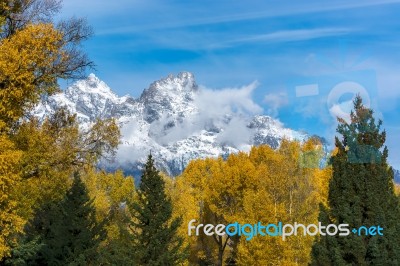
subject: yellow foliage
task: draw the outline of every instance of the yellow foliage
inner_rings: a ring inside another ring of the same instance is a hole
[[[41,94],[46,93],[51,93],[57,90],[57,77],[56,73],[52,73],[54,66],[59,64],[66,60],[66,55],[63,50],[62,34],[55,29],[51,24],[39,24],[35,25],[30,25],[9,38],[1,40],[0,45],[0,118],[8,124],[16,121],[24,114],[25,110],[37,102]]]
[[[394,186],[395,190],[396,195],[400,196],[400,185],[399,184],[395,184],[395,188]]]
[[[65,194],[72,182],[71,177],[75,171],[80,171],[85,166],[91,166],[95,165],[102,154],[111,150],[118,144],[119,130],[113,121],[98,121],[90,128],[85,132],[80,131],[74,115],[70,115],[65,109],[60,109],[42,123],[34,119],[23,122],[15,133],[12,138],[17,147],[24,152],[20,162],[21,172],[24,181],[17,190],[20,201],[24,203],[24,210],[21,210],[26,218],[30,218],[34,208],[39,206],[44,202],[52,201],[62,198]]]
[[[249,191],[244,198],[244,209],[243,216],[247,223],[253,224],[259,221],[265,224],[282,222],[292,224],[296,222],[304,224],[318,223],[319,203],[326,203],[329,179],[332,171],[328,168],[321,170],[316,163],[321,155],[321,145],[314,140],[310,140],[302,145],[296,142],[283,141],[279,149],[275,151],[266,146],[260,147],[255,147],[251,150],[250,155],[256,165],[257,171],[258,189]],[[241,239],[238,249],[238,265],[307,265],[314,237],[306,236],[291,236],[284,241],[278,237],[256,237],[249,241]],[[261,161],[257,158],[265,158]]]
[[[182,217],[182,225],[178,229],[178,235],[183,236],[184,242],[183,246],[187,246],[189,245],[193,247],[196,245],[196,239],[187,237],[187,229],[186,224],[192,219],[199,220],[199,208],[198,202],[192,192],[194,192],[191,187],[187,186],[188,183],[184,182],[184,178],[178,177],[175,179],[166,176],[164,177],[165,183],[165,187],[166,193],[171,199],[173,203],[173,218]],[[202,257],[203,255],[199,253],[201,251],[194,249],[190,255],[191,256],[190,260],[195,261],[198,257]]]
[[[135,194],[135,189],[133,177],[124,175],[122,171],[118,171],[114,173],[107,173],[103,171],[97,171],[92,167],[87,167],[84,174],[82,175],[82,179],[88,189],[90,197],[93,199],[96,212],[97,219],[99,223],[106,221],[107,236],[105,240],[99,248],[98,252],[102,254],[101,256],[104,262],[111,261],[110,254],[118,253],[122,256],[131,257],[131,250],[130,245],[131,239],[129,239],[128,226],[130,218],[130,213],[125,204],[134,200]]]
[[[196,219],[198,223],[225,224],[237,222],[243,224],[247,223],[252,224],[259,222],[264,224],[281,222],[286,223],[301,223],[308,224],[317,222],[320,203],[326,204],[329,179],[331,175],[331,168],[319,169],[319,161],[323,153],[321,144],[314,138],[302,144],[295,142],[284,140],[278,150],[274,150],[268,146],[253,147],[249,153],[232,154],[225,161],[221,158],[215,159],[193,160],[181,175],[168,186],[174,205],[174,215],[183,217],[183,224],[179,232],[191,246],[191,263],[207,262],[216,264],[227,259],[234,259],[240,265],[307,265],[309,261],[309,256],[314,238],[309,236],[290,237],[284,241],[278,237],[254,237],[250,242],[243,239],[217,239],[203,235],[188,237],[187,226],[190,220]],[[228,247],[221,254],[221,248],[227,240]]]
[[[20,203],[11,195],[14,188],[20,181],[19,170],[18,165],[22,155],[21,151],[16,150],[13,144],[5,134],[0,133],[0,260],[4,257],[10,254],[11,245],[15,244],[15,240],[14,238],[16,233],[22,232],[24,221],[18,214],[17,209]]]
[[[125,205],[125,203],[134,199],[135,189],[133,177],[124,175],[122,171],[118,171],[114,173],[107,173],[103,171],[96,171],[92,168],[88,168],[82,178],[89,191],[90,197],[94,199],[94,205],[96,208],[96,215],[98,216],[98,220],[103,220],[109,216],[112,209],[124,209],[121,206]]]
[[[63,197],[70,186],[72,174],[85,168],[90,170],[105,153],[112,155],[119,142],[120,133],[117,125],[113,119],[98,121],[85,131],[80,130],[74,116],[69,114],[65,109],[61,109],[42,123],[33,118],[27,119],[24,115],[39,101],[40,97],[55,93],[58,89],[57,79],[75,77],[74,73],[78,73],[91,64],[77,47],[80,42],[88,36],[83,21],[73,20],[60,24],[58,31],[52,24],[34,23],[30,21],[44,21],[40,12],[47,12],[46,7],[57,7],[57,1],[46,3],[27,1],[0,1],[0,31],[4,30],[0,40],[0,262],[5,257],[10,255],[10,248],[19,245],[15,242],[23,240],[23,228],[26,221],[32,218],[33,212],[46,202],[59,200]],[[95,188],[91,190],[98,209],[98,216],[106,217],[113,210],[119,211],[121,202],[134,191],[133,181],[129,178],[124,178],[122,173],[108,174],[95,172]],[[23,8],[32,8],[29,19],[19,27],[7,28],[12,24],[9,20],[24,20]],[[7,16],[7,26],[3,23]]]
[[[24,202],[19,211],[27,220],[32,217],[34,209],[39,207],[42,203],[61,199],[65,194],[72,182],[71,177],[75,169],[77,171],[76,157],[79,135],[77,124],[73,122],[73,118],[65,118],[56,120],[49,119],[40,124],[37,120],[33,120],[22,123],[19,129],[13,137],[13,140],[19,149],[25,151],[20,161],[21,176],[23,177],[23,181],[15,189],[16,196],[20,202]],[[62,126],[57,126],[58,123],[66,123]]]

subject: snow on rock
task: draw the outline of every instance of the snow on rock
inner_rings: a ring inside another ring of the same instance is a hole
[[[77,114],[80,124],[84,125],[94,121],[98,118],[116,118],[121,126],[122,139],[117,154],[115,162],[107,167],[112,168],[120,167],[131,172],[139,171],[148,153],[152,152],[159,169],[171,175],[178,175],[191,160],[197,158],[224,156],[241,150],[248,151],[252,145],[267,144],[274,148],[278,147],[283,138],[303,140],[307,138],[306,134],[286,128],[278,121],[268,116],[230,112],[222,115],[217,113],[214,117],[203,117],[198,101],[201,90],[197,85],[193,73],[183,72],[176,76],[172,75],[152,83],[136,100],[129,96],[119,97],[102,81],[93,74],[89,75],[87,79],[78,81],[61,93],[46,98],[34,109],[34,114],[41,119],[53,112],[57,107],[64,106],[72,112]]]

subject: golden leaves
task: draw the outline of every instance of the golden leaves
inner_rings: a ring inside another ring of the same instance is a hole
[[[317,223],[319,203],[326,203],[328,184],[331,173],[330,168],[319,169],[319,161],[323,153],[321,143],[314,138],[302,144],[295,142],[284,140],[276,151],[268,146],[253,147],[249,153],[232,154],[225,161],[221,158],[215,159],[200,159],[192,161],[181,176],[177,177],[170,191],[174,204],[175,215],[183,217],[183,227],[180,233],[192,247],[192,263],[202,254],[208,254],[216,259],[218,249],[215,242],[203,237],[187,237],[187,225],[190,220],[196,219],[198,223],[221,223],[225,224],[237,222],[254,224],[258,222],[269,223],[286,222]],[[256,237],[249,241],[243,239],[230,241],[230,248],[224,252],[225,259],[236,251],[238,265],[304,265],[308,263],[313,237],[299,237],[293,236],[286,241],[271,237]]]
[[[12,192],[14,187],[19,180],[18,165],[22,155],[22,152],[15,149],[13,144],[6,135],[0,133],[0,204],[1,208],[0,217],[0,259],[10,254],[10,245],[15,243],[15,234],[22,231],[23,227],[24,221],[17,212],[18,201],[12,197]]]
[[[0,43],[0,118],[8,123],[13,122],[20,118],[24,113],[25,109],[30,107],[37,102],[42,93],[53,93],[58,89],[57,84],[57,76],[52,72],[53,66],[62,60],[62,34],[55,29],[52,24],[38,24],[34,25],[30,25],[9,38],[3,39]]]

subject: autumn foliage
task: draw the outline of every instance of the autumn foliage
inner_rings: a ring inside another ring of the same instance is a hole
[[[315,139],[311,139],[303,144],[284,140],[276,151],[268,146],[253,147],[249,153],[232,154],[225,160],[221,158],[213,159],[201,159],[192,161],[181,176],[177,177],[170,189],[171,196],[174,201],[176,215],[182,216],[185,224],[195,218],[198,223],[227,224],[236,222],[254,224],[258,222],[266,223],[293,223],[297,221],[304,223],[317,223],[318,207],[320,203],[326,203],[328,181],[331,174],[330,168],[320,169],[319,164],[322,154],[322,145]],[[227,263],[237,263],[241,265],[306,265],[310,259],[310,253],[314,237],[294,236],[285,241],[278,238],[266,238],[256,237],[249,241],[244,238],[214,237],[202,235],[198,237],[188,236],[187,227],[182,227],[180,232],[191,246],[191,263],[209,263],[219,265]]]

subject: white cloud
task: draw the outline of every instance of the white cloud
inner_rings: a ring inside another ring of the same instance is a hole
[[[345,102],[338,103],[333,105],[329,110],[330,114],[334,117],[342,118],[343,119],[347,122],[349,123],[350,121],[350,114],[353,107],[353,102],[351,101],[343,101]]]
[[[263,102],[267,104],[267,113],[272,116],[275,117],[278,115],[278,111],[281,107],[286,105],[289,104],[288,97],[287,93],[286,93],[280,92],[282,93],[270,93],[265,95]]]
[[[238,116],[236,116],[231,119],[228,124],[224,128],[221,134],[218,135],[217,140],[219,143],[224,144],[230,145],[234,147],[239,149],[243,146],[249,143],[250,139],[252,135],[252,131],[247,126],[247,122],[245,118]]]
[[[218,115],[222,115],[232,113],[253,114],[260,113],[264,110],[252,100],[252,93],[258,85],[257,80],[249,85],[238,88],[227,88],[219,90],[215,90],[209,89],[202,87],[198,96],[196,99],[196,103],[199,108],[201,113],[206,114],[210,116]]]
[[[228,43],[236,43],[257,42],[269,42],[267,43],[276,42],[283,42],[296,41],[309,40],[323,37],[344,35],[350,32],[350,29],[341,28],[319,28],[315,29],[311,29],[291,30],[278,31],[264,34],[260,34],[234,40],[228,41]]]
[[[194,105],[196,106],[197,112],[184,118],[181,122],[173,119],[175,118],[162,117],[150,125],[150,135],[156,138],[158,143],[165,145],[184,139],[196,134],[205,129],[213,131],[220,132],[217,141],[224,143],[228,143],[237,147],[248,142],[251,136],[251,131],[247,128],[248,118],[255,114],[263,113],[263,109],[252,100],[252,92],[257,86],[258,82],[254,82],[248,85],[238,88],[228,88],[217,90],[201,87],[194,100]],[[171,122],[175,125],[165,130],[164,126]]]

